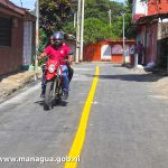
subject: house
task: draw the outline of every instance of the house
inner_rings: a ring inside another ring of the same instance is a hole
[[[22,67],[20,66],[26,65],[31,63],[32,55],[35,51],[35,48],[32,47],[35,45],[35,22],[36,18],[25,9],[17,6],[8,0],[0,0],[0,61],[0,75],[10,73],[18,70]]]
[[[84,61],[106,61],[111,62],[115,64],[119,64],[128,63],[131,61],[130,56],[130,50],[131,46],[135,44],[135,41],[133,40],[125,40],[125,58],[123,55],[123,40],[115,40],[107,39],[105,40],[101,40],[95,43],[86,45],[84,48]]]
[[[141,41],[144,47],[144,51],[143,64],[147,64],[151,62],[158,65],[158,66],[165,67],[167,66],[168,48],[168,1],[166,0],[158,0],[160,1],[152,0],[145,1],[141,0],[133,0],[129,2],[133,3],[132,4],[132,20],[135,25],[136,25],[137,29],[137,34],[136,41]]]
[[[168,11],[167,13],[157,14],[144,17],[140,18],[137,23],[138,26],[140,27],[138,32],[137,35],[138,40],[140,40],[143,42],[145,50],[144,55],[144,64],[149,64],[147,63],[153,62],[157,65],[163,68],[165,68],[167,67],[168,47]]]
[[[129,0],[132,5],[132,16],[133,22],[135,22],[141,17],[149,16],[163,13],[167,13],[168,11],[168,1],[166,0]]]

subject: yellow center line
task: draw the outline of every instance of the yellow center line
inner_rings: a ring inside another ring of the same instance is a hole
[[[90,113],[92,105],[94,98],[95,93],[99,78],[99,68],[97,65],[96,69],[95,76],[92,83],[89,93],[84,106],[80,120],[80,121],[74,140],[72,146],[68,155],[68,158],[71,158],[71,161],[66,161],[64,167],[65,168],[76,168],[78,163],[78,160],[73,159],[76,158],[80,158],[81,152],[82,151],[85,139],[87,126]]]

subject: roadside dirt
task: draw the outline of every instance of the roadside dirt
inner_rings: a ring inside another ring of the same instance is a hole
[[[21,72],[8,76],[1,78],[0,83],[0,101],[1,103],[4,99],[5,98],[10,95],[14,92],[23,87],[27,84],[33,82],[35,79],[35,74],[34,72],[26,71],[25,72]],[[37,75],[39,79],[41,74],[39,71]]]
[[[144,75],[144,78],[146,78],[146,80],[150,82],[150,86],[151,90],[155,96],[154,96],[155,98],[164,100],[168,101],[168,77],[166,74],[165,76],[165,71],[160,73],[156,73],[146,72],[143,68],[139,67],[137,68],[133,68],[132,71],[133,73],[138,74],[142,76]]]

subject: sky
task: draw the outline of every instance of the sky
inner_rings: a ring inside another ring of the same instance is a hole
[[[21,6],[21,1],[22,3],[24,8],[30,9],[34,9],[36,0],[9,0],[18,6]]]
[[[113,1],[120,2],[124,3],[126,1],[124,0],[110,0]]]
[[[21,6],[21,1],[22,3],[24,8],[33,9],[34,9],[35,4],[36,0],[9,0],[11,1],[17,5],[17,6]],[[126,1],[124,0],[112,0],[110,1],[124,2]]]
[[[114,0],[112,1],[121,2],[125,2],[125,0]]]

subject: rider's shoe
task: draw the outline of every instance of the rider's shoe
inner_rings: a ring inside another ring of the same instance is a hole
[[[69,93],[66,89],[65,91],[64,89],[63,94],[62,96],[63,100],[67,100],[69,95]]]

